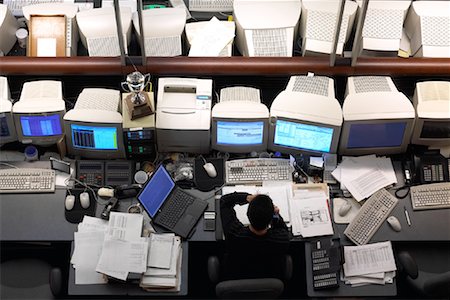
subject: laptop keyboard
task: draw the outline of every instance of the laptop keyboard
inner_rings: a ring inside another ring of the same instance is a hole
[[[186,193],[179,190],[177,190],[171,195],[171,199],[168,202],[164,208],[159,214],[159,218],[158,223],[168,228],[173,228],[180,218],[187,207],[193,203],[196,198],[191,195]]]

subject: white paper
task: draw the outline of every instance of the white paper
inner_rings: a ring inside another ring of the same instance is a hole
[[[391,242],[388,241],[382,242],[358,246],[344,246],[344,254],[345,262],[343,266],[345,276],[355,276],[381,272],[388,272],[396,270],[395,262]]]
[[[153,232],[150,236],[149,250],[147,266],[157,268],[169,269],[171,265],[172,251],[174,244],[174,234],[153,234]]]
[[[110,239],[104,241],[103,248],[96,270],[99,272],[104,269],[109,269],[103,266],[113,266],[113,270],[119,272],[125,272],[142,273],[146,271],[148,241],[143,237],[140,241],[127,241]]]
[[[56,57],[56,39],[54,38],[37,38],[37,56],[40,57]]]
[[[232,30],[223,24],[214,16],[206,25],[205,27],[197,31],[196,34],[191,43],[191,47],[189,52],[189,56],[218,56],[222,49],[228,45],[233,39],[235,35],[233,30]]]
[[[289,224],[291,219],[290,212],[289,202],[292,187],[291,183],[282,183],[284,184],[270,185],[265,185],[261,187],[253,186],[224,186],[222,189],[222,193],[223,195],[235,192],[246,192],[250,194],[264,194],[269,196],[272,200],[274,205],[275,205],[279,208],[281,217],[282,217],[285,223]],[[247,216],[247,212],[248,204],[242,205],[236,205],[234,208],[236,212],[237,217],[240,222],[245,225],[249,225],[250,223]]]
[[[76,268],[75,271],[75,284],[77,285],[98,284],[105,284],[108,282],[107,278],[104,274],[96,272],[95,270],[86,269],[80,268]]]
[[[172,246],[171,261],[170,268],[168,269],[156,268],[152,267],[148,267],[146,273],[145,271],[144,276],[176,276],[177,272],[177,264],[178,258],[181,252],[181,240],[179,237],[175,237],[173,247]]]
[[[75,265],[75,267],[89,268],[94,270],[99,258],[102,251],[104,236],[104,232],[74,232],[74,249],[71,260],[71,263]]]
[[[320,168],[323,168],[324,162],[323,157],[310,157],[310,165]]]
[[[105,238],[108,239],[115,239],[128,241],[139,240],[141,239],[142,230],[143,222],[143,214],[134,214],[115,212],[111,212],[109,221],[108,225],[108,229]]]
[[[307,237],[329,235],[333,234],[333,229],[327,202],[327,198],[325,196],[322,198],[311,199],[297,200],[293,200],[295,211],[296,224],[300,223],[299,224],[299,229],[294,230],[300,233],[303,237]]]

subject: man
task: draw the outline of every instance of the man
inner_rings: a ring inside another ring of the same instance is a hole
[[[290,236],[287,228],[282,218],[279,213],[279,208],[273,205],[272,199],[266,195],[251,195],[247,193],[234,193],[223,195],[221,199],[221,219],[227,245],[227,252],[225,256],[224,267],[224,275],[226,279],[261,278],[272,277],[283,279],[283,272],[285,264],[285,256],[288,252]],[[234,207],[237,204],[241,205],[249,203],[247,215],[251,225],[245,226],[237,219]]]

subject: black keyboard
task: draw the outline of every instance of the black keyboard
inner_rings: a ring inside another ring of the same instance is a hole
[[[164,208],[160,213],[158,222],[162,225],[168,228],[173,228],[180,218],[187,207],[193,203],[195,199],[195,197],[180,190],[176,190],[171,196],[171,198]]]

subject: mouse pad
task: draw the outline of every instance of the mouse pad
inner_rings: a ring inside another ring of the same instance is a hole
[[[211,158],[205,160],[213,164],[217,172],[217,176],[214,178],[209,177],[202,165],[206,164],[202,158],[196,158],[194,164],[194,178],[197,189],[201,191],[209,191],[224,184],[224,160],[221,158]]]
[[[85,215],[89,215],[90,216],[95,217],[96,207],[96,203],[95,199],[90,190],[86,190],[83,188],[75,188],[70,190],[71,194],[75,196],[75,203],[73,209],[69,211],[65,209],[65,206],[63,206],[65,211],[65,217],[68,222],[73,223],[80,223]],[[79,195],[85,191],[89,194],[90,202],[90,206],[85,209],[81,206],[80,199]],[[69,193],[67,190],[66,197]]]

